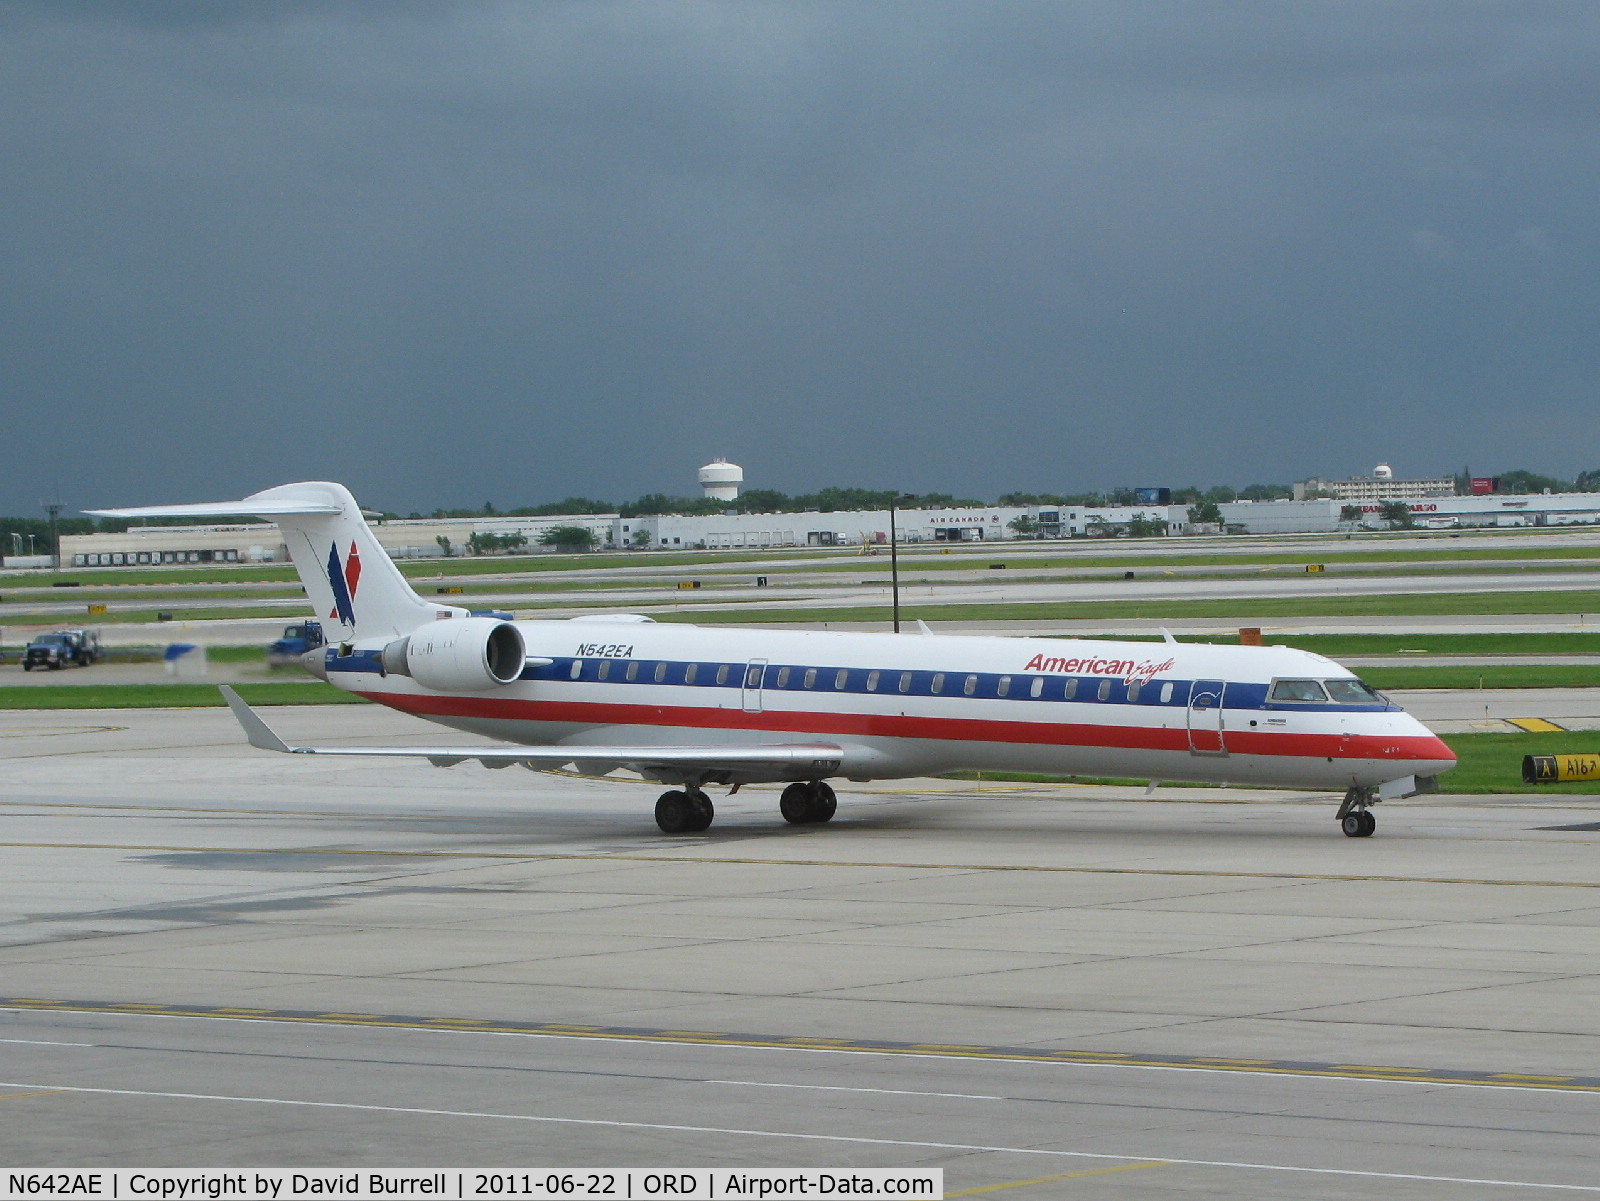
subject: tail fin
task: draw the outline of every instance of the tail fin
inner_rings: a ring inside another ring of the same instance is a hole
[[[351,493],[339,483],[303,482],[271,488],[237,501],[93,511],[94,515],[122,517],[260,516],[277,522],[308,597],[333,642],[407,634],[449,610],[420,599],[373,535]]]

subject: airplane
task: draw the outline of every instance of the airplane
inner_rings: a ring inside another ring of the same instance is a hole
[[[827,823],[838,807],[829,779],[864,781],[923,776],[968,769],[1220,784],[1345,791],[1335,819],[1349,837],[1369,837],[1377,827],[1372,804],[1425,791],[1456,762],[1451,750],[1412,716],[1326,657],[1290,648],[1116,641],[932,634],[823,632],[692,626],[621,613],[556,620],[507,620],[421,599],[377,541],[350,491],[335,482],[302,482],[273,487],[236,501],[90,511],[106,517],[260,517],[276,521],[329,644],[305,655],[304,666],[331,685],[438,724],[498,740],[501,745],[289,746],[226,685],[223,693],[253,747],[294,754],[421,757],[440,767],[474,760],[488,767],[563,768],[597,776],[623,767],[670,788],[655,803],[655,822],[667,835],[704,832],[715,818],[706,786],[784,783],[778,810],[791,825]]]

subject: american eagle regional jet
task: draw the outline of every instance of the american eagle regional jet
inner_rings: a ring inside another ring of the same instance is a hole
[[[1336,817],[1348,837],[1372,835],[1374,802],[1428,790],[1435,775],[1455,765],[1454,753],[1420,723],[1330,659],[1289,648],[962,636],[780,631],[667,624],[628,614],[536,621],[503,620],[421,600],[380,546],[349,491],[335,482],[302,482],[271,488],[237,501],[96,511],[113,517],[262,517],[276,521],[330,644],[306,655],[307,668],[334,686],[409,714],[509,745],[435,745],[400,748],[287,746],[231,689],[222,689],[254,747],[299,754],[423,757],[442,767],[474,759],[488,767],[575,768],[596,776],[623,767],[670,787],[656,802],[655,821],[669,835],[703,831],[715,816],[705,786],[784,782],[779,811],[790,824],[827,822],[837,809],[830,777],[863,781],[975,769],[1346,791]]]

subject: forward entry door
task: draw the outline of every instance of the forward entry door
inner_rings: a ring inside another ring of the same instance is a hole
[[[1223,756],[1228,753],[1225,744],[1223,698],[1225,683],[1218,680],[1201,680],[1194,683],[1190,693],[1188,709],[1188,731],[1191,754]]]

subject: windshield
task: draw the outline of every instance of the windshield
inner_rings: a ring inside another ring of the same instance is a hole
[[[44,635],[35,639],[33,645],[46,646],[54,646],[59,647],[69,645],[69,640],[65,637],[61,635]]]
[[[1342,703],[1361,704],[1387,703],[1383,696],[1360,680],[1353,678],[1326,680],[1326,687],[1329,694],[1334,701]]]
[[[1277,702],[1322,703],[1327,699],[1320,684],[1316,680],[1285,679],[1276,681],[1271,688],[1269,700]]]

